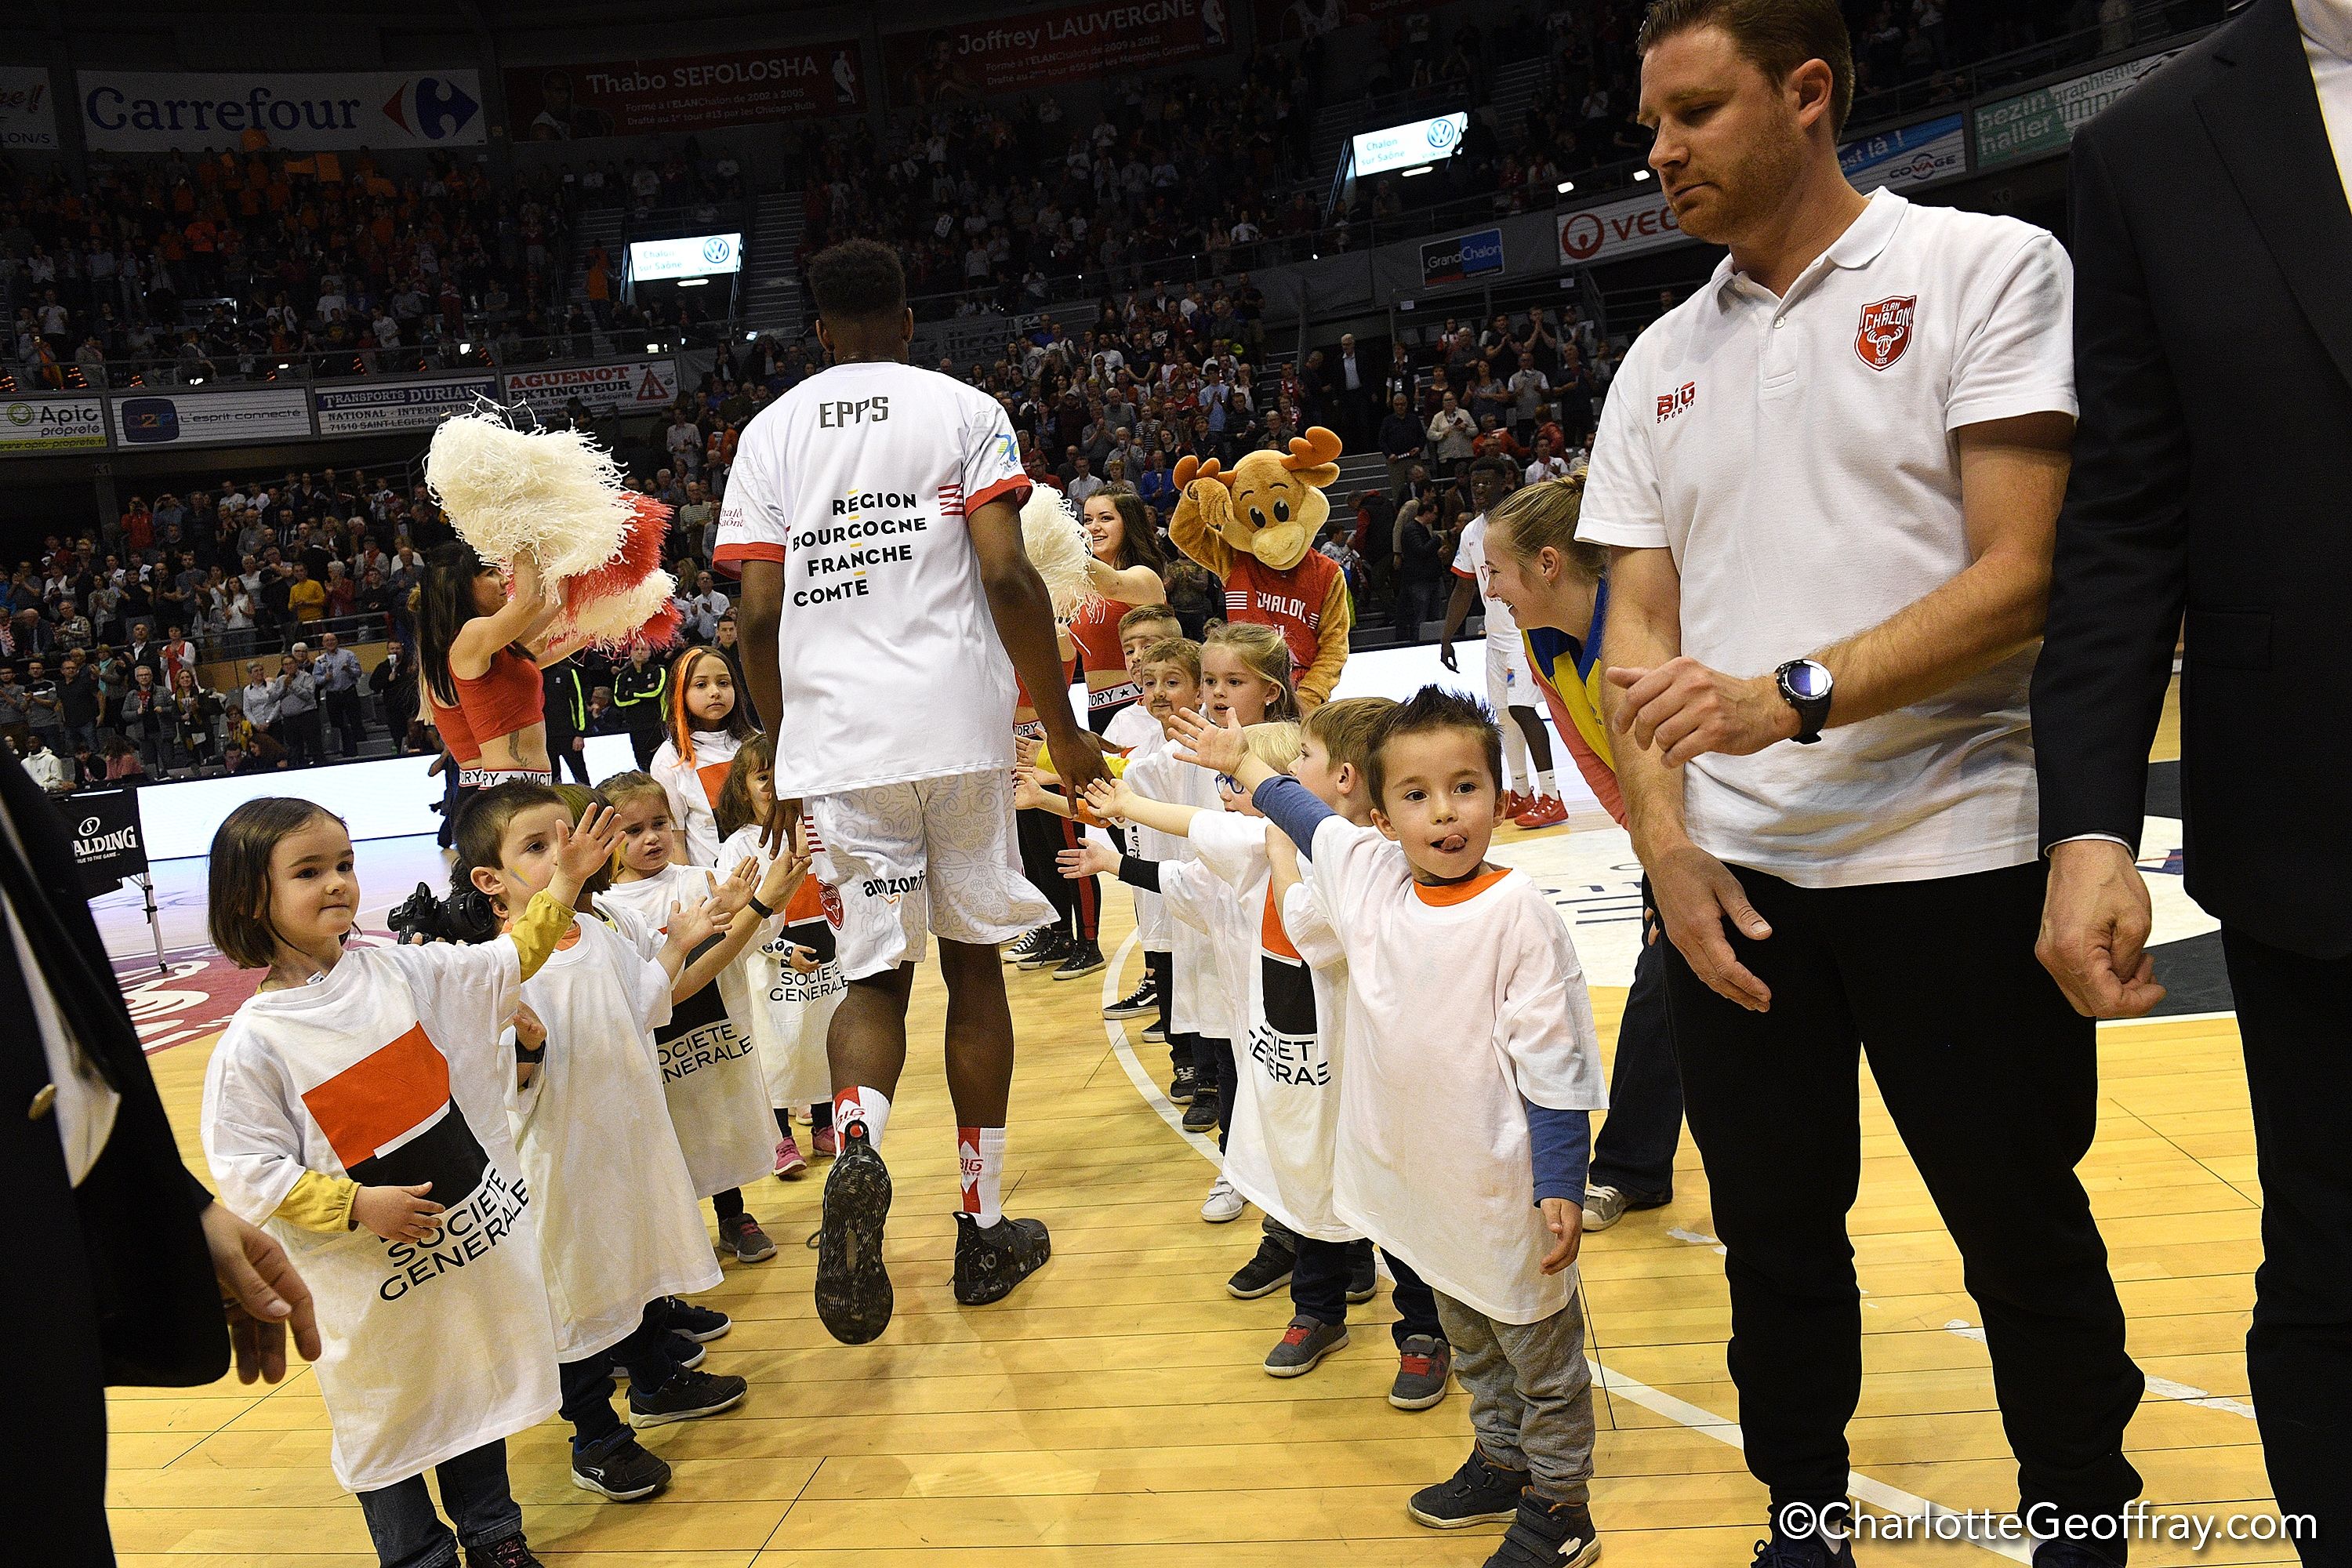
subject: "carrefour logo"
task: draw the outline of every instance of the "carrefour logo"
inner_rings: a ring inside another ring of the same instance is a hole
[[[462,132],[478,112],[479,105],[457,85],[430,75],[402,85],[383,106],[383,112],[404,130],[426,141],[443,141]]]

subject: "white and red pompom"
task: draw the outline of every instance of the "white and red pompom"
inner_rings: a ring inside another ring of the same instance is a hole
[[[609,455],[579,432],[514,429],[497,409],[484,408],[446,419],[435,434],[426,462],[426,482],[457,531],[483,559],[508,568],[525,549],[532,552],[565,609],[552,634],[614,647],[642,640],[660,647],[674,639],[680,621],[672,603],[677,586],[659,561],[671,509],[623,488],[621,472]]]
[[[1063,491],[1043,483],[1034,486],[1020,510],[1025,552],[1047,587],[1056,620],[1066,622],[1086,603],[1097,596],[1088,582],[1087,563],[1092,552],[1083,522]]]

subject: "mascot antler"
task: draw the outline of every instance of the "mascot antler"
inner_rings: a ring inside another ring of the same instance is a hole
[[[1282,459],[1284,468],[1296,471],[1335,463],[1342,450],[1342,440],[1335,432],[1318,426],[1311,427],[1302,436],[1293,437],[1289,443],[1289,455]]]

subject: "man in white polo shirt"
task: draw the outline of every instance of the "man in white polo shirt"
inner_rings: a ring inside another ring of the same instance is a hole
[[[1845,1219],[1859,1184],[1858,1048],[1966,1263],[2019,1470],[2021,1501],[2043,1568],[2123,1561],[2116,1521],[2140,1485],[2120,1446],[2143,1386],[2076,1164],[2093,1140],[2097,1087],[2094,1036],[2033,957],[2042,890],[2028,694],[2074,419],[2068,263],[2051,236],[2021,223],[1857,195],[1840,174],[1835,142],[1853,92],[1849,41],[1834,0],[1658,0],[1643,27],[1640,119],[1658,132],[1650,160],[1685,233],[1731,247],[1711,281],[1640,337],[1613,381],[1593,453],[1580,534],[1612,546],[1607,662],[1629,826],[1670,940],[1666,980],[1691,1130],[1705,1159],[1730,1289],[1735,1332],[1728,1352],[1749,1468],[1771,1489],[1774,1537],[1759,1562],[1790,1568],[1851,1561],[1815,1524],[1843,1511],[1861,1371],[1860,1308]],[[2065,1540],[2069,1519],[2106,1539]]]

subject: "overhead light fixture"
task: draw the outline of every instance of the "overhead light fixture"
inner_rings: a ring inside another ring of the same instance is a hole
[[[1564,195],[1574,191],[1574,182],[1568,180],[1563,180],[1559,183],[1556,188],[1558,193]]]
[[[645,346],[646,353],[660,353],[660,343],[649,342]]]
[[[473,345],[468,342],[459,342],[458,351],[461,354],[472,353]]]
[[[694,278],[696,279],[681,279],[677,283],[677,287],[681,288],[706,286],[710,280],[707,278]]]
[[[204,378],[200,376],[191,377],[189,384],[193,386],[203,384]]]
[[[1431,171],[1432,165],[1425,164],[1403,171],[1400,178],[1408,178],[1422,174],[1425,174]]]
[[[751,331],[746,332],[745,337],[745,342],[756,342],[759,334],[756,331]]]
[[[1652,178],[1649,171],[1644,169],[1635,171],[1632,177],[1636,182],[1644,182]]]

